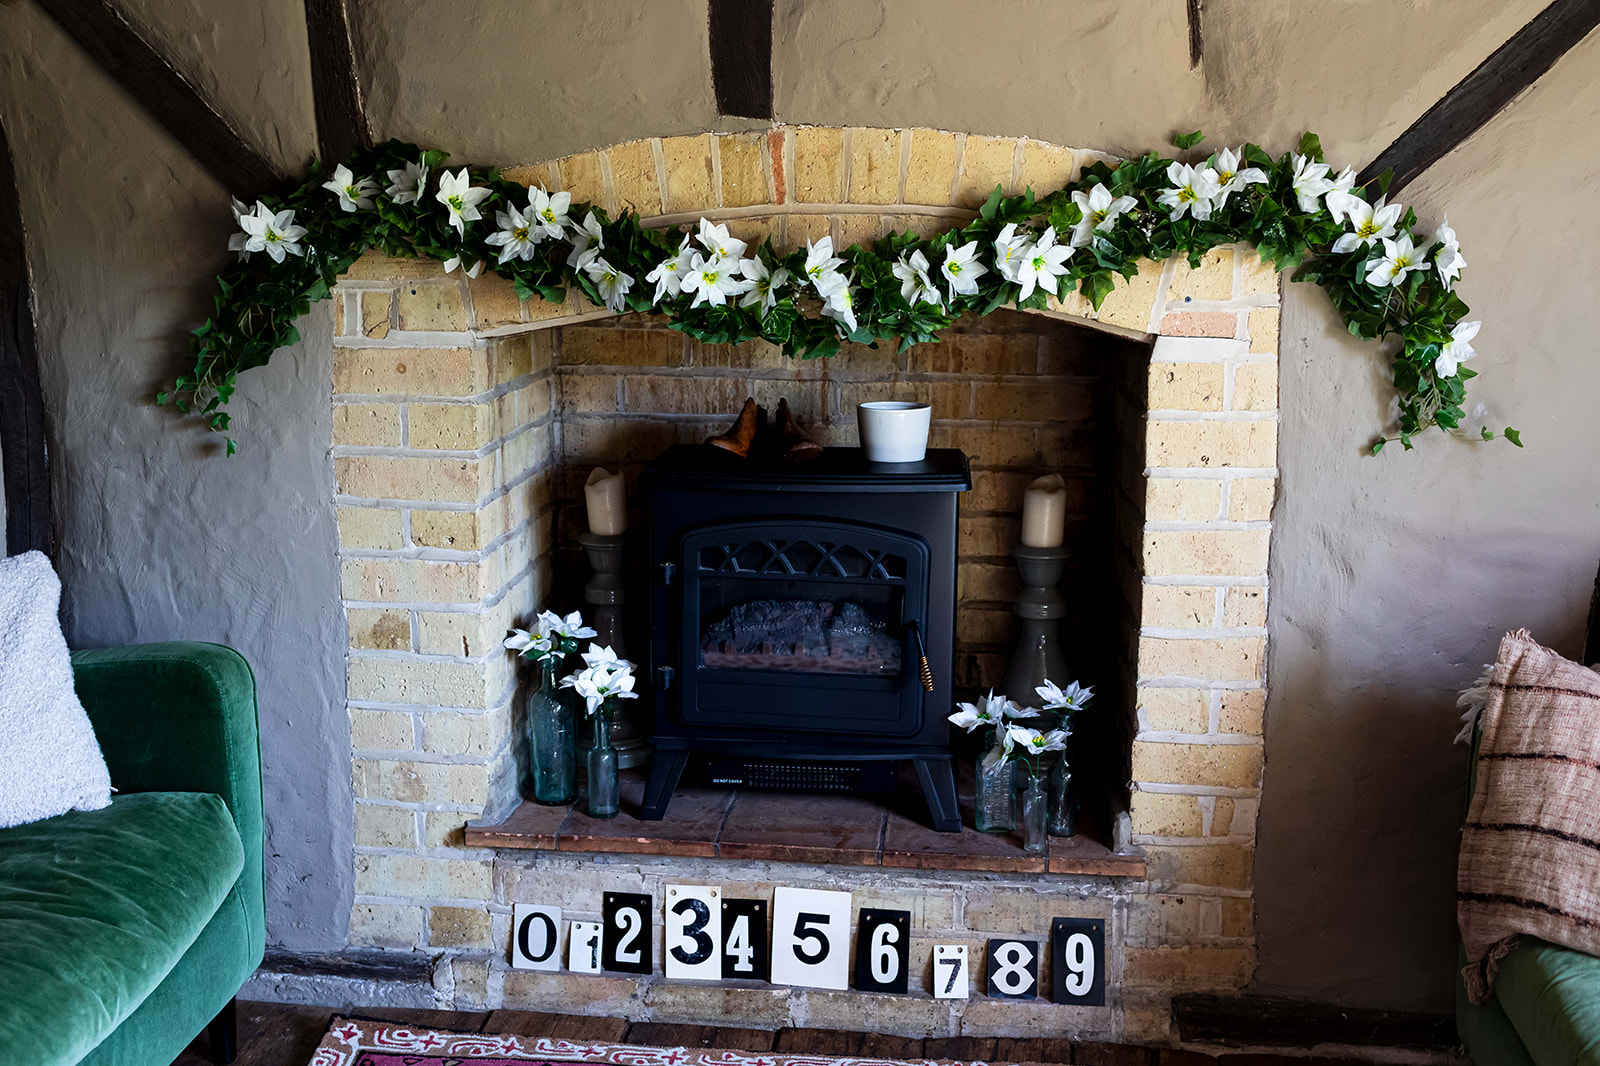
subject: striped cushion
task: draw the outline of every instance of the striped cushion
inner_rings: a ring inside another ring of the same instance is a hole
[[[1515,947],[1518,936],[1527,935],[1590,954],[1600,955],[1600,675],[1539,645],[1524,630],[1506,635],[1501,644],[1483,717],[1475,786],[1462,839],[1458,872],[1458,918],[1468,961],[1464,976],[1470,998],[1480,1004],[1489,997],[1499,961]]]

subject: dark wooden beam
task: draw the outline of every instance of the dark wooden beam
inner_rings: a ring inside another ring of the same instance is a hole
[[[1174,1018],[1182,1041],[1222,1044],[1309,1048],[1322,1043],[1394,1047],[1447,1047],[1457,1042],[1454,1020],[1450,1015],[1348,1007],[1251,994],[1222,995],[1190,992],[1173,998]]]
[[[284,177],[269,162],[248,145],[241,136],[109,0],[36,0],[82,49],[229,191],[246,199],[283,183]]]
[[[21,214],[12,158],[4,128],[0,123],[0,466],[5,502],[7,555],[37,549],[53,555],[52,521],[46,427],[33,328],[31,290]]]
[[[371,146],[371,136],[363,109],[345,0],[304,0],[320,157],[326,165],[346,160],[354,148]]]
[[[1203,54],[1202,13],[1202,0],[1187,0],[1188,35],[1191,69],[1198,68],[1202,62]]]
[[[771,72],[773,0],[709,0],[710,49],[713,83],[719,114],[762,119],[772,118],[772,83]]]
[[[1600,0],[1555,0],[1446,94],[1362,171],[1357,183],[1367,183],[1392,166],[1395,174],[1389,188],[1391,196],[1438,160],[1468,138],[1554,65],[1557,60],[1600,24]]]

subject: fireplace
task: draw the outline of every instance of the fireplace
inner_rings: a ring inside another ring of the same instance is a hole
[[[918,464],[870,464],[859,448],[829,448],[815,461],[800,464],[754,463],[702,445],[671,447],[642,473],[652,583],[649,667],[654,685],[654,758],[641,816],[660,820],[692,756],[714,757],[721,772],[745,783],[842,787],[861,777],[866,764],[909,761],[921,782],[933,827],[949,833],[960,830],[945,710],[951,703],[956,580],[957,495],[973,486],[966,456],[956,449],[934,449]]]

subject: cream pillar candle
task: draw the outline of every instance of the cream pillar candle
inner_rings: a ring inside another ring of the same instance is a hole
[[[620,471],[612,474],[603,468],[595,468],[586,480],[585,491],[589,529],[592,534],[604,536],[613,536],[625,533],[627,526],[627,518],[624,477]]]
[[[1052,548],[1062,546],[1064,539],[1066,500],[1066,489],[1064,479],[1056,473],[1035,479],[1025,488],[1021,534],[1021,543],[1028,547]]]

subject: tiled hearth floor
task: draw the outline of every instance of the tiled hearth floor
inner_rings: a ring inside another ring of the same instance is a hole
[[[627,1021],[619,1018],[560,1015],[521,1011],[469,1012],[376,1008],[348,1013],[426,1028],[560,1038],[577,1041],[620,1042],[661,1047],[701,1047],[747,1051],[864,1058],[958,1060],[963,1062],[1077,1064],[1088,1066],[1363,1066],[1355,1060],[1252,1053],[1224,1053],[1217,1057],[1204,1052],[1102,1044],[1075,1044],[1066,1039],[954,1038],[910,1038],[830,1030],[785,1028],[776,1031]],[[296,1005],[241,1002],[238,1006],[240,1046],[235,1066],[305,1066],[334,1015],[329,1009]],[[176,1060],[173,1066],[210,1066],[204,1035]]]
[[[1092,826],[1072,838],[1052,838],[1046,855],[1024,853],[1020,835],[986,835],[973,831],[970,788],[962,791],[963,832],[942,834],[929,828],[921,791],[908,771],[895,795],[882,797],[737,791],[689,786],[679,787],[662,821],[644,821],[637,817],[644,790],[643,771],[626,771],[622,776],[622,812],[613,819],[593,819],[584,812],[583,797],[573,807],[552,807],[524,801],[501,825],[469,825],[464,833],[468,846],[852,865],[921,869],[1144,877],[1144,857],[1114,853],[1096,838]]]

